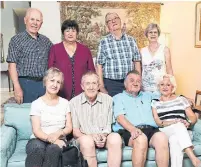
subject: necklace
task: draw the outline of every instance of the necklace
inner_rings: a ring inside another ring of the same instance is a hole
[[[155,54],[157,51],[160,45],[158,42],[156,47],[152,47],[149,45],[148,44],[148,49],[151,55],[155,55]]]

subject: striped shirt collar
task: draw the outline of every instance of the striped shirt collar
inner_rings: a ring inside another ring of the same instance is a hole
[[[87,102],[90,104],[89,100],[87,99],[84,92],[83,92],[81,96],[81,104],[83,104]],[[95,101],[92,103],[94,104],[98,103],[96,102],[102,103],[102,98],[99,92],[98,94]]]
[[[131,97],[135,97],[133,95],[124,90],[123,93]],[[141,90],[136,97],[138,97],[143,96],[141,95],[143,94]]]

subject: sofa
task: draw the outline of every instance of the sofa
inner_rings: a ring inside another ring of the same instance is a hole
[[[1,152],[1,167],[25,167],[25,161],[26,155],[25,148],[28,141],[32,133],[32,129],[31,127],[29,114],[30,110],[30,104],[20,104],[22,105],[14,104],[6,104],[4,107],[4,123],[1,127],[0,136],[1,134],[1,144],[0,148]],[[193,128],[193,137],[194,151],[197,157],[201,160],[201,120],[198,121]],[[122,167],[132,167],[131,156],[132,148],[128,147],[123,147]],[[103,149],[97,149],[98,167],[107,167],[107,150]],[[149,148],[147,156],[146,167],[156,167],[155,156],[155,152],[153,148]],[[184,167],[191,167],[193,166],[188,157],[184,154]]]

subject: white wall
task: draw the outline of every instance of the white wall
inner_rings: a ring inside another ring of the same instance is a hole
[[[28,8],[29,6],[28,1],[4,1],[4,9],[1,9],[1,32],[3,33],[4,47],[5,57],[7,57],[8,49],[8,45],[11,38],[11,37],[15,35],[15,31],[14,20],[15,15],[13,13],[13,9],[18,8]],[[7,76],[3,74],[2,76],[1,74],[1,88],[8,88],[8,85]]]
[[[57,2],[44,2],[32,1],[31,3],[31,7],[36,8],[37,8],[42,11],[43,15],[43,24],[39,32],[42,34],[43,34],[50,38],[50,39],[53,43],[57,43],[61,41],[61,27],[60,16],[59,3]]]
[[[201,48],[194,48],[195,35],[194,37],[195,29],[195,8],[196,2],[164,2],[164,6],[161,6],[161,11],[160,24],[162,31],[171,33],[171,40],[170,47],[172,55],[172,61],[174,73],[176,77],[178,86],[177,93],[185,95],[189,97],[194,98],[196,89],[201,90]]]

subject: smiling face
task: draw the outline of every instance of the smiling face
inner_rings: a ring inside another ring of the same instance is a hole
[[[75,42],[77,38],[77,32],[75,28],[68,28],[64,30],[64,39],[68,42]]]
[[[94,74],[90,74],[92,75],[87,75],[83,76],[81,86],[84,91],[85,95],[90,101],[94,101],[96,98],[98,93],[99,87],[99,83],[98,76]]]
[[[49,74],[49,77],[48,75],[45,83],[46,88],[46,92],[50,94],[55,95],[58,93],[62,86],[62,75],[58,74]]]
[[[107,15],[105,20],[109,30],[111,32],[118,30],[121,30],[121,20],[119,16],[117,15],[119,14],[114,13],[111,13],[107,14]]]
[[[126,91],[132,94],[135,93],[133,94],[138,94],[139,90],[140,92],[141,86],[141,77],[140,75],[131,73],[132,74],[130,74],[126,77],[125,84]]]
[[[150,29],[147,34],[147,36],[148,40],[152,42],[156,42],[157,41],[159,36],[157,28],[152,28],[154,29]]]
[[[42,13],[39,11],[35,9],[29,9],[31,10],[27,11],[27,13],[24,19],[24,24],[25,22],[27,32],[31,35],[34,36],[36,36],[39,30],[40,29],[43,22],[43,20]]]
[[[174,89],[174,85],[173,85],[168,77],[164,77],[162,81],[159,82],[159,89],[160,93],[164,96],[168,96],[172,94]]]

